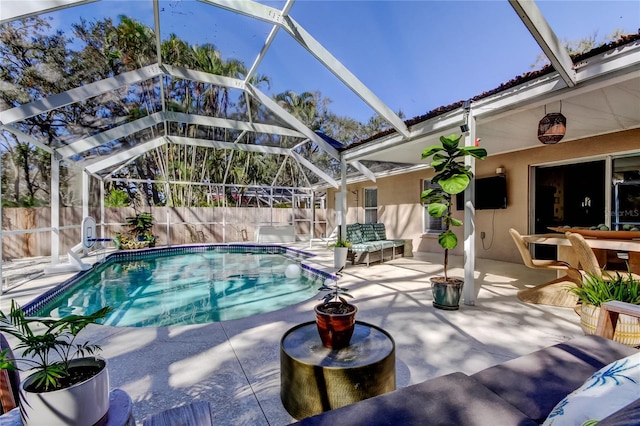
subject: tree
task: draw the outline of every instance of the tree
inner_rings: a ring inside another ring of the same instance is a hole
[[[0,26],[0,73],[5,84],[0,87],[0,108],[8,109],[158,62],[154,30],[128,16],[119,16],[117,22],[108,19],[89,21],[82,19],[72,25],[73,44],[63,32],[51,30],[48,20],[39,17],[27,18]],[[146,80],[34,116],[12,125],[53,149],[102,132],[123,123],[135,121],[159,111],[166,103],[167,110],[213,117],[277,124],[280,119],[263,107],[258,100],[244,93],[236,99],[231,89],[213,84],[164,76]],[[142,154],[127,165],[114,167],[110,189],[114,204],[125,203],[124,194],[132,202],[145,202],[152,205],[204,205],[209,198],[207,186],[171,185],[167,193],[164,185],[150,184],[146,181],[169,180],[204,183],[271,184],[274,179],[292,186],[308,184],[307,180],[292,157],[243,152],[219,148],[168,144]],[[296,152],[323,169],[338,169],[339,165],[312,142],[301,143],[303,139],[197,124],[167,122],[77,153],[69,161],[89,161],[117,153],[164,134],[223,141],[295,148]],[[3,130],[1,144],[3,166],[2,187],[5,200],[10,197],[16,205],[46,202],[49,196],[50,157],[46,152]],[[350,143],[349,133],[367,134],[383,126],[382,121],[364,124],[331,114],[328,107],[331,101],[319,92],[285,92],[275,96],[276,101],[313,131],[321,130],[339,140]],[[224,58],[213,44],[192,45],[173,34],[161,44],[162,62],[210,73],[244,79],[256,86],[269,86],[270,80],[267,75],[253,74],[247,78],[248,70],[240,60]],[[64,160],[61,164],[60,200],[72,203],[72,173],[67,172]],[[143,183],[135,184],[117,179],[141,179]]]

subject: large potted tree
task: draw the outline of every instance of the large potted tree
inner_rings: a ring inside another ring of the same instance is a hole
[[[459,302],[464,282],[461,278],[448,277],[448,269],[449,251],[455,248],[458,243],[456,234],[451,230],[451,226],[461,226],[463,222],[453,217],[452,208],[452,201],[453,195],[463,192],[468,186],[473,176],[470,166],[464,164],[464,158],[470,156],[481,160],[487,157],[485,148],[460,146],[461,135],[440,136],[441,145],[433,145],[424,149],[422,153],[422,160],[432,157],[431,164],[436,173],[432,180],[438,187],[425,190],[421,195],[421,202],[427,204],[428,213],[433,217],[441,218],[444,228],[438,237],[438,241],[444,252],[443,276],[437,276],[430,279],[434,301],[433,305],[437,308],[448,310],[459,310]]]
[[[21,382],[19,395],[21,416],[23,425],[89,425],[102,424],[106,419],[109,407],[109,379],[106,361],[100,357],[92,356],[100,350],[99,345],[75,341],[78,334],[89,325],[103,318],[112,310],[107,306],[89,315],[70,315],[59,319],[26,317],[21,307],[12,301],[9,316],[0,311],[0,331],[16,338],[19,343],[15,346],[16,351],[22,349],[22,359],[9,359],[7,351],[0,352],[0,369],[14,369],[26,365],[32,373]]]

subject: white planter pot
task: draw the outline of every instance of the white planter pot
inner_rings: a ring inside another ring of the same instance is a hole
[[[349,249],[346,247],[334,247],[334,266],[336,269],[343,268],[346,264],[348,252]]]
[[[99,373],[87,380],[64,389],[49,392],[37,393],[26,391],[25,387],[34,381],[32,375],[21,382],[20,389],[20,408],[23,425],[45,425],[49,426],[66,425],[93,425],[106,423],[106,418],[109,408],[109,377],[106,362],[103,358],[81,358],[72,361],[71,366],[98,365],[102,367]]]

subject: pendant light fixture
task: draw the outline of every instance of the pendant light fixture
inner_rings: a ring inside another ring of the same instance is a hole
[[[545,115],[538,124],[538,140],[544,144],[555,144],[561,140],[564,136],[566,131],[566,118],[561,112],[562,104],[560,101],[560,113],[547,113],[545,104]]]

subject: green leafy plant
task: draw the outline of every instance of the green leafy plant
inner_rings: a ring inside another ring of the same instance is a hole
[[[350,310],[346,307],[350,304],[344,297],[353,298],[353,296],[348,293],[349,289],[339,286],[338,282],[342,275],[343,268],[341,268],[335,273],[336,276],[336,280],[326,280],[318,290],[328,292],[321,298],[325,306],[333,302],[333,303],[337,304],[336,309],[341,310]],[[345,313],[343,312],[333,312],[336,313]]]
[[[352,243],[346,239],[338,238],[335,242],[328,247],[332,248],[341,247],[346,248],[350,248],[352,245]]]
[[[134,216],[126,218],[126,222],[130,229],[130,233],[136,237],[143,237],[147,234],[150,234],[154,223],[154,219],[152,214],[148,212],[142,212],[137,214]]]
[[[22,359],[8,359],[8,351],[0,352],[0,369],[16,369],[15,361],[20,361],[32,368],[34,380],[34,391],[43,392],[61,389],[75,383],[71,377],[70,362],[74,359],[97,353],[102,348],[98,345],[87,342],[77,343],[76,338],[81,331],[89,325],[105,317],[113,309],[109,307],[104,307],[89,315],[71,315],[58,319],[52,318],[26,317],[22,309],[16,302],[12,300],[9,316],[0,311],[0,331],[15,337],[20,341],[16,346],[16,350],[22,349]]]
[[[444,229],[439,235],[438,242],[445,251],[444,258],[444,278],[448,281],[448,260],[449,250],[454,249],[458,243],[457,237],[451,229],[452,226],[461,226],[463,222],[453,217],[452,210],[452,196],[462,192],[467,188],[473,175],[470,167],[464,164],[464,157],[470,156],[482,160],[487,157],[487,152],[484,148],[459,146],[462,135],[440,136],[441,145],[432,145],[422,151],[422,160],[432,157],[431,165],[437,174],[432,178],[432,182],[437,183],[439,187],[425,190],[421,194],[421,201],[427,204],[428,213],[433,217],[442,218]]]
[[[130,204],[130,200],[128,194],[124,190],[118,189],[114,189],[109,192],[105,198],[104,202],[106,207],[128,207]]]
[[[585,277],[581,286],[568,288],[568,290],[578,296],[579,301],[584,304],[599,306],[603,303],[609,301],[620,301],[640,305],[640,280],[636,279],[631,273],[623,275],[617,274],[608,280],[601,277],[590,274]]]

